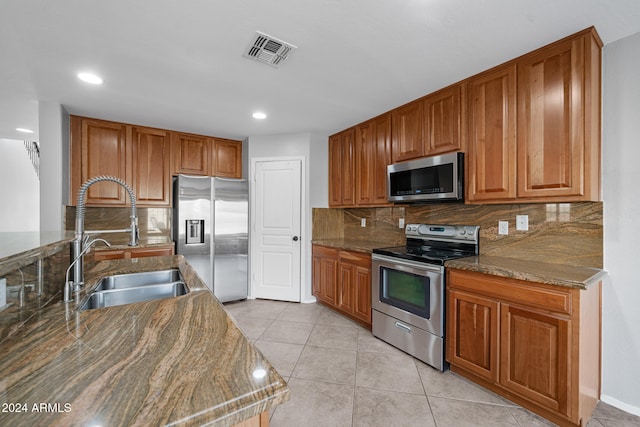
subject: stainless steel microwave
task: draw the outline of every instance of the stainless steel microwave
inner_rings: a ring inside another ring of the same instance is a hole
[[[427,157],[394,164],[387,166],[387,178],[388,200],[394,202],[429,202],[460,201],[464,199],[463,183],[464,179],[464,153],[450,153],[441,155]]]

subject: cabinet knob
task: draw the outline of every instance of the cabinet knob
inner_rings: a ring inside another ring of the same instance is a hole
[[[299,240],[298,236],[293,236],[293,241],[298,241]]]

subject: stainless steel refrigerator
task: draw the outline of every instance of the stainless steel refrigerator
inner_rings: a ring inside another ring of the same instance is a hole
[[[246,180],[180,175],[174,179],[174,188],[173,237],[176,243],[176,252],[184,256],[220,301],[224,302],[245,299],[248,291],[248,184]]]

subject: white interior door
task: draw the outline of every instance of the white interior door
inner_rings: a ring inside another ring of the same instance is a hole
[[[301,291],[301,160],[278,160],[276,161],[256,161],[255,166],[255,176],[254,237],[252,241],[253,253],[252,262],[253,296],[257,298],[273,299],[300,302]]]

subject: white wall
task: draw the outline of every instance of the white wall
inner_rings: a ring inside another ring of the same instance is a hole
[[[629,37],[605,46],[603,57],[603,188],[604,210],[604,266],[610,275],[603,285],[603,367],[602,400],[627,411],[640,415],[640,275],[637,269],[640,259],[640,247],[636,231],[640,229],[640,146],[640,32]]]
[[[311,289],[311,262],[310,264],[312,226],[311,211],[312,204],[327,203],[328,193],[328,184],[326,178],[327,170],[326,155],[327,147],[327,136],[308,133],[248,137],[248,143],[249,163],[256,158],[283,157],[301,157],[305,159],[304,188],[305,199],[302,214],[304,218],[304,228],[302,232],[303,249],[302,254],[302,279],[301,298],[302,302],[315,302]],[[323,173],[325,178],[321,178]]]
[[[69,130],[69,115],[60,104],[46,101],[39,101],[39,127],[41,158],[40,169],[41,184],[40,189],[40,231],[58,231],[63,230],[63,205],[68,199],[69,184],[68,167],[69,157],[68,152]]]
[[[10,232],[39,231],[40,213],[39,188],[40,182],[24,145],[23,141],[0,139],[0,198],[2,205],[0,209],[0,232]]]

